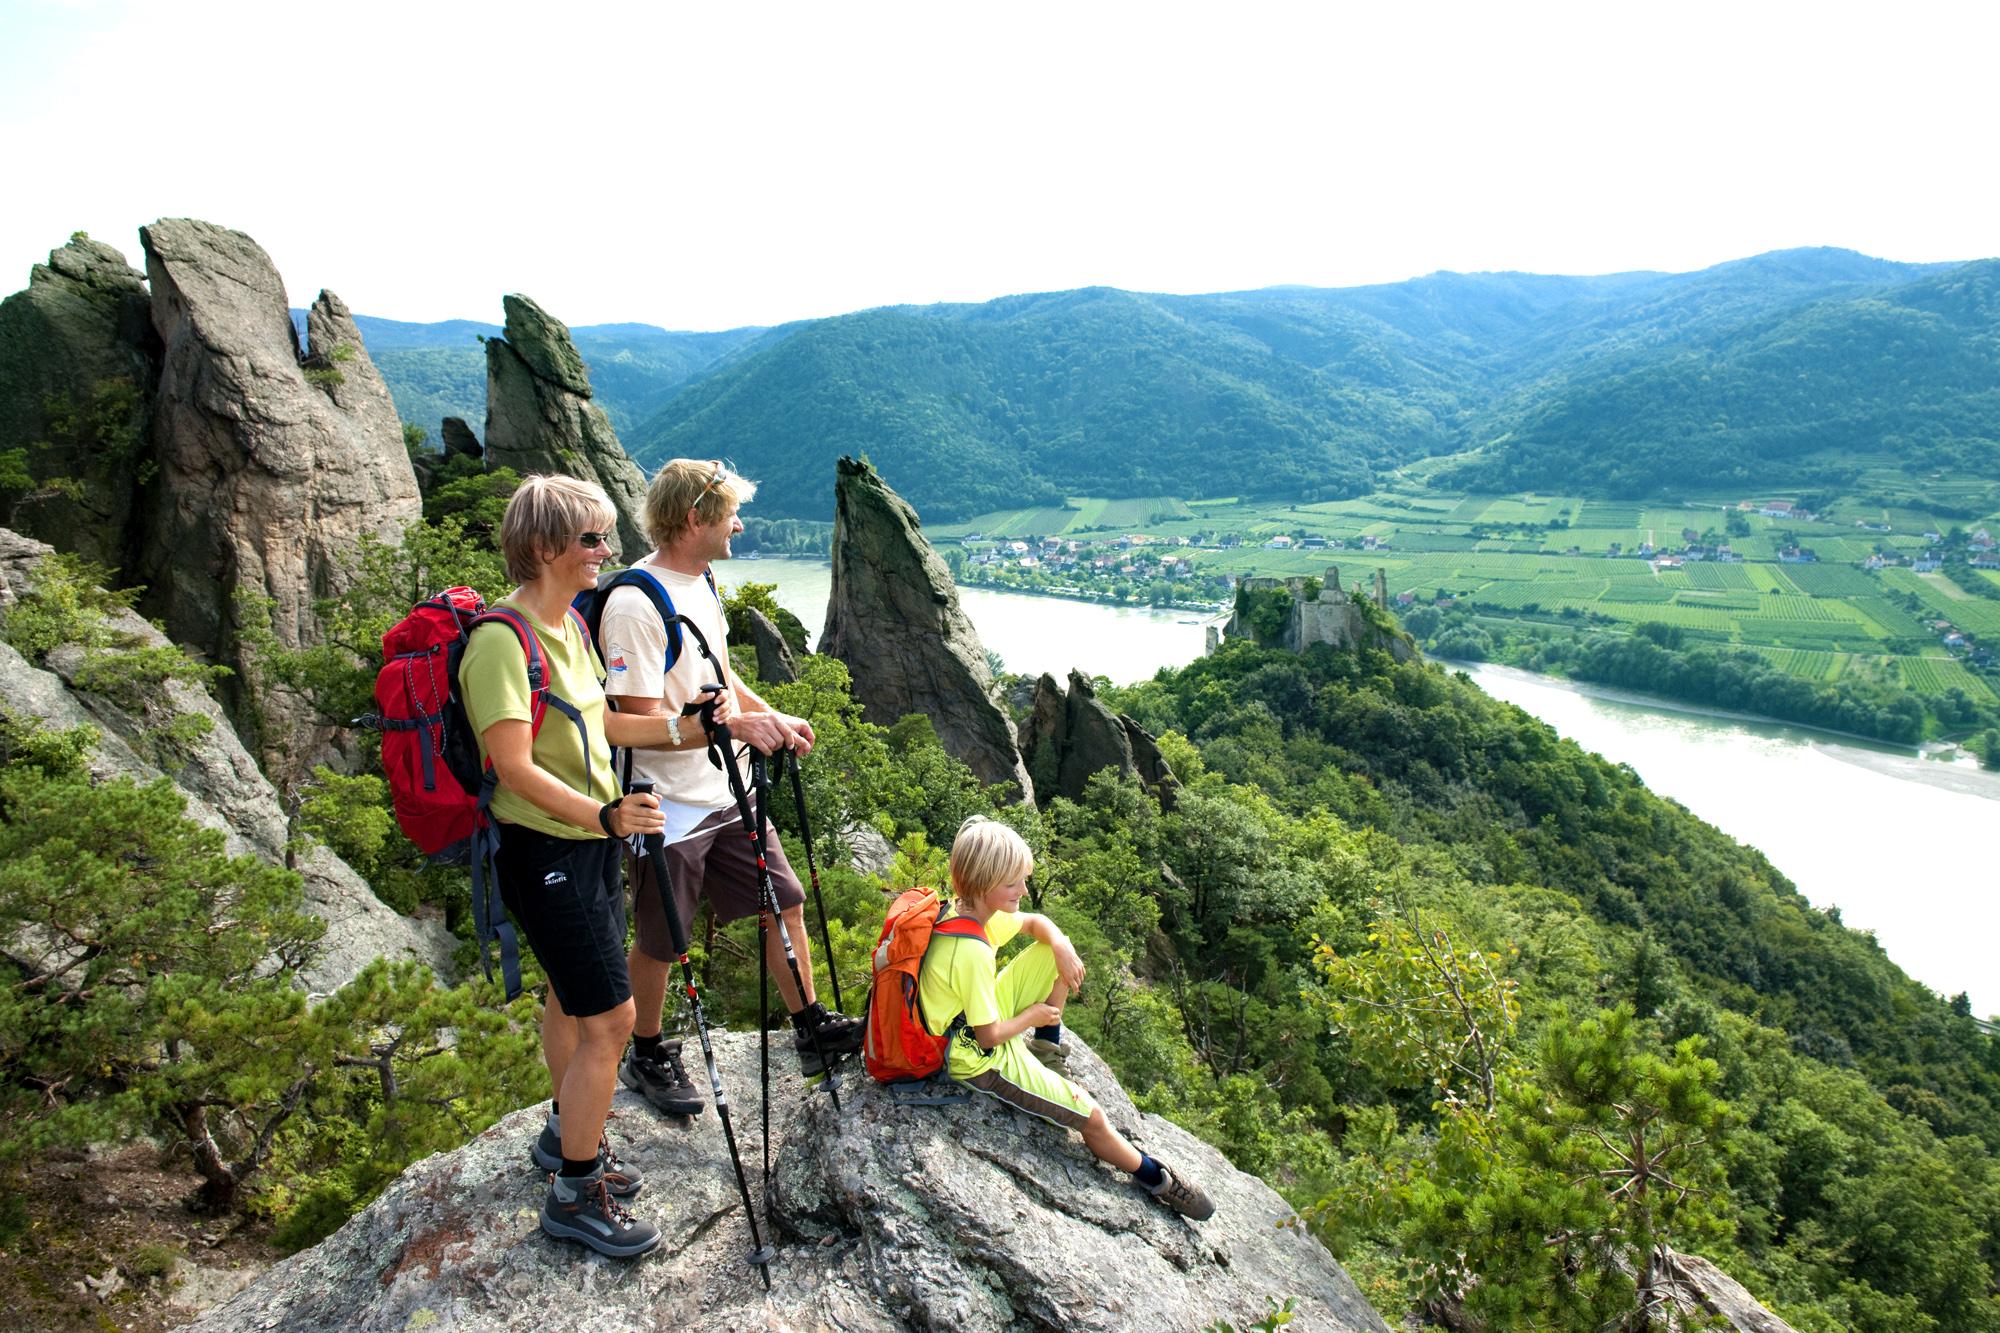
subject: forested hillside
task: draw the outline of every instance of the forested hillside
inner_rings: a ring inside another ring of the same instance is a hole
[[[2000,459],[2000,261],[1983,261],[1867,297],[1826,300],[1720,327],[1712,319],[1686,337],[1613,351],[1569,370],[1481,421],[1497,438],[1480,455],[1437,480],[1477,490],[1565,487],[1620,497],[1735,486],[1836,488],[1855,479],[1861,466],[1886,457],[1912,472],[1993,475]]]
[[[1992,264],[1913,266],[1826,248],[1769,253],[1688,274],[1632,273],[1596,277],[1441,273],[1401,283],[1345,289],[1281,288],[1203,296],[1158,296],[1098,288],[1005,298],[983,304],[887,308],[771,329],[692,335],[627,324],[573,330],[600,401],[642,465],[673,456],[730,457],[766,482],[759,509],[768,517],[825,518],[819,479],[841,453],[865,453],[906,479],[911,500],[937,521],[1080,494],[1334,498],[1368,491],[1380,469],[1431,455],[1477,451],[1442,474],[1448,484],[1492,491],[1546,486],[1626,498],[1722,484],[1769,488],[1841,482],[1861,457],[1921,471],[1990,468],[1997,335]],[[409,325],[363,319],[360,326],[405,418],[432,431],[443,415],[483,416],[482,324]]]
[[[486,365],[482,339],[503,334],[501,326],[462,319],[424,325],[362,316],[355,319],[373,358],[390,387],[399,417],[438,440],[442,418],[456,416],[466,420],[476,433],[482,431],[486,408]],[[573,340],[586,360],[596,398],[621,432],[629,432],[658,412],[680,386],[754,343],[768,331],[751,327],[712,333],[679,333],[640,324],[611,324],[571,329]]]

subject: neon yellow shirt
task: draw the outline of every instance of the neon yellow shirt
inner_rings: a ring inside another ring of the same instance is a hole
[[[1018,912],[995,912],[984,924],[989,947],[977,940],[934,933],[919,974],[919,998],[927,1029],[934,1035],[943,1035],[955,1017],[963,1012],[967,1036],[952,1043],[948,1057],[950,1074],[955,1078],[969,1078],[1000,1063],[997,1052],[984,1052],[970,1036],[970,1029],[1009,1017],[998,1013],[996,952],[1020,933],[1023,920]]]
[[[597,655],[568,614],[558,630],[550,628],[512,602],[500,603],[522,614],[541,646],[551,692],[580,711],[588,738],[587,747],[570,719],[551,706],[533,742],[534,764],[600,805],[617,798],[619,791],[604,730],[603,674]],[[486,730],[501,720],[533,720],[525,657],[518,638],[506,625],[488,624],[472,632],[460,665],[460,684],[466,710],[478,739],[482,762],[487,759]],[[601,828],[581,828],[555,818],[502,784],[490,805],[494,818],[559,837],[575,839],[603,837]]]

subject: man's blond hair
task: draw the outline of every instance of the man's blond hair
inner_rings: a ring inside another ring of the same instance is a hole
[[[954,896],[961,900],[979,900],[994,889],[1024,879],[1033,871],[1034,859],[1028,844],[1014,828],[984,816],[974,815],[962,823],[952,844],[949,867]]]
[[[500,544],[509,579],[524,584],[540,577],[550,557],[559,555],[585,531],[601,531],[616,545],[616,510],[603,488],[598,483],[560,475],[532,474],[524,479],[508,503],[501,525]]]
[[[646,495],[644,517],[648,538],[659,548],[674,542],[689,525],[690,510],[702,525],[712,524],[753,498],[758,485],[735,472],[726,461],[676,458],[663,465],[653,479]]]

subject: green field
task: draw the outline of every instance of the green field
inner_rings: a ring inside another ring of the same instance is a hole
[[[1819,522],[1772,519],[1736,508],[1741,496],[1703,496],[1678,503],[1609,501],[1547,494],[1471,495],[1431,491],[1406,480],[1366,497],[1304,504],[1250,503],[1238,498],[1185,502],[1169,497],[1111,500],[1077,497],[1060,507],[1005,511],[927,530],[941,543],[975,532],[991,539],[1060,535],[1085,539],[1136,533],[1189,540],[1187,554],[1203,572],[1273,576],[1320,575],[1337,566],[1347,587],[1371,585],[1375,569],[1383,569],[1391,596],[1409,592],[1418,604],[1449,595],[1481,615],[1628,628],[1657,622],[1693,638],[1755,649],[1799,677],[1826,682],[1852,671],[1932,695],[1952,688],[1989,695],[1989,679],[1946,655],[1932,622],[1947,621],[1976,640],[2000,645],[2000,603],[1939,573],[1859,567],[1874,552],[1905,555],[1928,546],[1924,532],[2000,525],[2000,513],[1972,521],[1928,511],[1908,496],[1892,504],[1839,504]],[[1677,552],[1688,530],[1726,540],[1742,562],[1697,561],[1658,570],[1635,554],[1646,541]],[[1279,535],[1327,540],[1327,549],[1269,549],[1262,544]],[[1990,492],[1941,480],[1937,503],[1956,503]],[[1813,550],[1817,563],[1779,563],[1778,550],[1796,544]],[[2000,570],[1970,574],[2000,588]],[[1857,521],[1891,524],[1888,533],[1857,528]],[[1357,550],[1364,536],[1385,543],[1377,550]]]

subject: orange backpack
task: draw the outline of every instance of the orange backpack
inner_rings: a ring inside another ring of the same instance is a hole
[[[869,1074],[881,1082],[891,1084],[920,1081],[942,1069],[952,1033],[963,1017],[961,1013],[943,1036],[933,1035],[925,1024],[919,999],[919,973],[934,934],[977,939],[991,946],[979,921],[962,916],[938,920],[944,905],[944,896],[934,889],[918,888],[903,892],[890,907],[873,956],[873,982],[868,1005],[868,1024],[863,1057]]]

